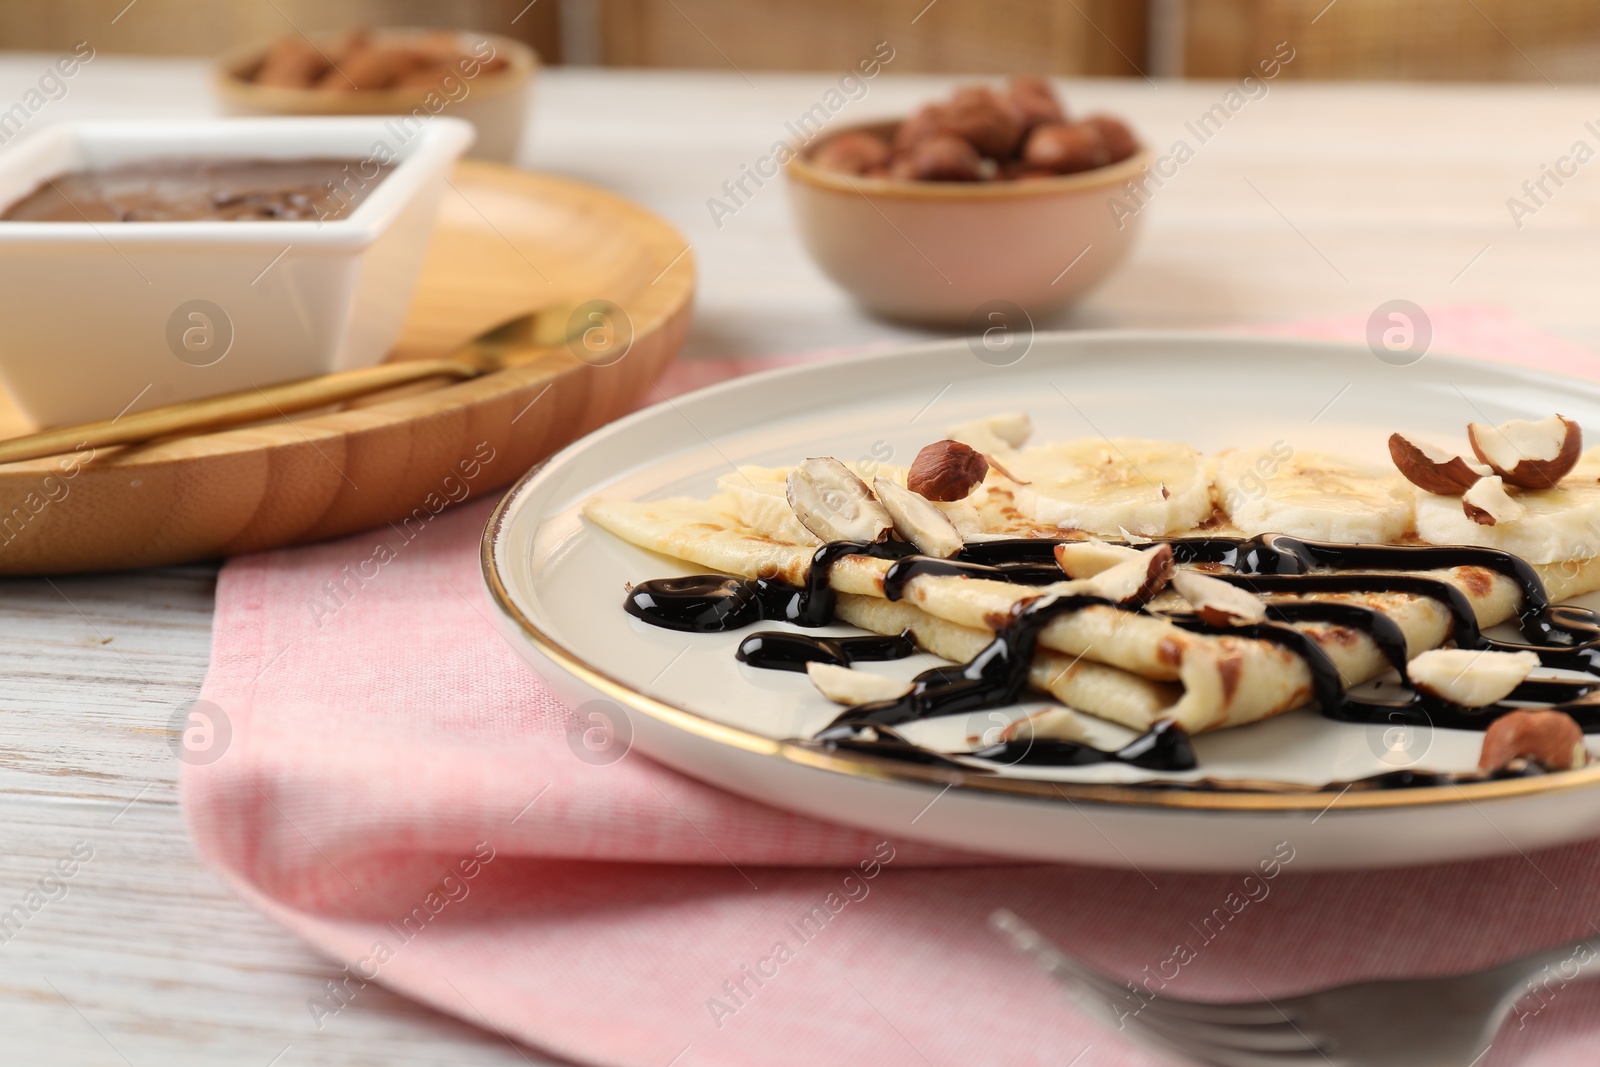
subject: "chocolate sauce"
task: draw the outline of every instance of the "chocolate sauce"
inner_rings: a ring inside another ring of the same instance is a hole
[[[1040,630],[1054,618],[1092,606],[1112,606],[1106,598],[1084,595],[1047,595],[1018,603],[1009,622],[998,630],[994,639],[967,664],[950,667],[935,667],[914,677],[910,691],[895,699],[862,704],[847,710],[819,735],[819,740],[854,732],[863,726],[892,726],[917,720],[1017,703],[1025,689]]]
[[[673,630],[706,633],[740,629],[760,621],[783,621],[806,627],[826,626],[833,618],[836,595],[829,583],[829,572],[834,561],[851,554],[898,560],[915,550],[902,542],[873,543],[841,541],[824,544],[813,554],[804,586],[799,588],[764,578],[744,579],[720,575],[700,575],[644,581],[630,588],[624,603],[624,611],[650,624]]]
[[[894,660],[908,657],[920,651],[908,630],[896,636],[818,637],[781,631],[761,631],[743,640],[736,652],[736,659],[757,668],[805,672],[807,663],[815,662],[847,667],[856,662]]]
[[[195,159],[169,158],[113,165],[104,169],[74,171],[43,181],[28,194],[5,208],[0,221],[12,222],[331,221],[347,217],[394,168],[394,164],[367,160],[314,158],[296,159]]]
[[[1232,570],[1214,575],[1258,594],[1405,593],[1437,601],[1449,615],[1452,641],[1463,649],[1536,652],[1544,665],[1590,672],[1594,681],[1529,680],[1506,700],[1540,703],[1572,715],[1586,732],[1600,733],[1600,617],[1585,608],[1552,605],[1533,566],[1508,553],[1478,547],[1342,545],[1271,534],[1248,539],[1212,536],[1169,539],[1177,562]],[[630,592],[625,608],[655,626],[702,632],[736,629],[767,618],[812,627],[830,622],[835,602],[827,571],[843,555],[864,554],[895,560],[882,583],[886,598],[897,601],[913,577],[938,575],[990,579],[1025,585],[1048,585],[1063,578],[1053,556],[1058,539],[1028,538],[970,542],[952,560],[924,557],[902,543],[833,542],[816,550],[804,587],[711,575],[643,582]],[[1015,704],[1026,689],[1039,633],[1052,619],[1093,606],[1154,615],[1145,607],[1118,605],[1098,596],[1043,593],[1019,602],[989,644],[966,664],[934,668],[917,675],[909,691],[898,698],[848,708],[814,738],[820,744],[936,763],[952,761],[903,740],[892,727],[917,720]],[[1326,623],[1364,634],[1404,678],[1407,646],[1401,628],[1381,611],[1334,600],[1269,601],[1265,623],[1215,627],[1186,612],[1162,616],[1188,631],[1270,641],[1302,658],[1312,677],[1312,700],[1326,717],[1346,722],[1411,724],[1479,730],[1516,707],[1506,702],[1470,710],[1414,689],[1394,700],[1349,695],[1332,660],[1298,623]],[[1157,770],[1187,770],[1197,765],[1186,733],[1166,722],[1115,753],[1065,741],[1008,742],[961,756],[990,762],[1064,766],[1116,761]],[[852,659],[887,658],[910,638],[846,639],[763,633],[746,640],[738,655],[751,665],[802,671],[807,661],[849,665]],[[1517,621],[1527,644],[1494,640],[1481,634],[1470,598],[1452,583],[1413,571],[1483,567],[1515,582],[1523,598]],[[1395,772],[1369,780],[1427,784],[1420,772]],[[869,641],[852,649],[844,641]]]
[[[968,754],[971,758],[995,762],[1010,766],[1084,766],[1102,763],[1115,762],[1152,770],[1181,771],[1194,769],[1198,763],[1189,734],[1180,726],[1170,720],[1160,720],[1147,732],[1116,751],[1102,750],[1081,742],[1042,738],[1028,738],[1002,742]]]

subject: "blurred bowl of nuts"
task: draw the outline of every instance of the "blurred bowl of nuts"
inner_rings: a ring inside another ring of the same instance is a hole
[[[1060,311],[1106,277],[1127,255],[1137,234],[1139,213],[1114,210],[1126,183],[1139,179],[1150,157],[1124,121],[1105,114],[1071,119],[1046,78],[1018,76],[1002,88],[966,85],[948,101],[926,105],[907,119],[854,126],[806,144],[792,145],[786,169],[792,204],[803,241],[823,271],[871,311],[888,318],[938,326],[963,326],[997,303],[1014,304],[1037,318]]]
[[[237,115],[394,115],[395,134],[403,142],[433,115],[446,114],[472,122],[478,133],[469,157],[506,162],[514,158],[522,137],[537,55],[524,43],[498,35],[436,29],[357,27],[324,35],[286,34],[269,43],[248,46],[221,56],[214,65],[214,84],[227,112]]]

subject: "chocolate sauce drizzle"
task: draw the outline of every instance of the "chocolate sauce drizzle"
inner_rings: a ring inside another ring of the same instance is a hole
[[[1552,605],[1534,567],[1508,552],[1468,546],[1387,546],[1323,543],[1270,533],[1250,539],[1212,536],[1168,538],[1178,563],[1204,566],[1216,576],[1260,595],[1404,593],[1435,600],[1448,612],[1453,644],[1463,649],[1536,652],[1543,665],[1590,673],[1592,680],[1541,679],[1523,682],[1506,701],[1544,704],[1571,715],[1586,732],[1600,733],[1600,616],[1582,607]],[[1197,767],[1188,735],[1167,720],[1120,750],[1107,752],[1080,743],[1041,739],[1009,741],[970,753],[936,754],[906,741],[893,729],[908,722],[1017,703],[1026,687],[1039,632],[1056,617],[1094,606],[1149,615],[1154,611],[1093,596],[1045,594],[1020,602],[989,644],[967,664],[934,668],[917,675],[902,697],[848,708],[813,739],[816,744],[901,759],[971,768],[949,756],[1003,765],[1077,766],[1108,761],[1173,772]],[[630,590],[624,609],[650,624],[694,632],[723,632],[769,619],[815,628],[831,621],[836,600],[827,577],[833,562],[851,553],[894,560],[882,583],[887,600],[899,600],[911,578],[931,575],[968,577],[1042,586],[1064,579],[1053,557],[1057,539],[1029,538],[971,542],[951,560],[921,556],[905,543],[831,542],[816,550],[804,586],[710,575],[647,581]],[[1405,677],[1406,643],[1398,624],[1379,611],[1346,601],[1268,600],[1266,622],[1218,628],[1185,611],[1161,614],[1186,631],[1270,641],[1302,658],[1312,677],[1312,698],[1324,716],[1340,721],[1481,730],[1516,707],[1507,702],[1470,710],[1414,689],[1395,699],[1350,695],[1333,663],[1314,639],[1294,624],[1323,623],[1359,632]],[[909,633],[893,638],[838,638],[764,632],[745,639],[737,655],[752,666],[804,671],[807,661],[847,665],[859,660],[901,658],[916,650]],[[1460,567],[1485,568],[1516,583],[1522,598],[1517,623],[1526,644],[1496,640],[1481,634],[1470,599],[1452,583],[1418,572]],[[1405,771],[1362,780],[1366,789],[1440,783],[1452,777]]]
[[[855,662],[892,660],[910,657],[919,650],[909,630],[895,636],[819,637],[782,631],[761,631],[744,639],[736,651],[736,659],[757,668],[805,672],[807,663],[816,662],[848,668]]]
[[[711,574],[649,580],[631,587],[625,600],[624,611],[652,625],[680,631],[707,633],[741,629],[760,621],[783,621],[806,627],[821,627],[832,621],[837,597],[828,580],[832,563],[849,554],[895,559],[912,554],[915,548],[902,542],[864,542],[842,541],[823,544],[814,554],[803,586],[797,587],[765,578],[747,579]]]

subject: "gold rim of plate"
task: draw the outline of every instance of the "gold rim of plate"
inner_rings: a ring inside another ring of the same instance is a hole
[[[1183,789],[1162,790],[1121,785],[1012,778],[972,771],[923,766],[852,752],[829,752],[791,740],[778,740],[708,719],[688,709],[656,699],[611,676],[562,646],[521,613],[501,578],[494,549],[502,533],[510,504],[543,469],[542,463],[522,476],[501,498],[490,517],[481,540],[480,559],[485,582],[498,608],[519,627],[528,640],[558,667],[622,705],[702,739],[772,759],[854,777],[894,783],[963,788],[979,793],[1062,803],[1085,802],[1141,808],[1253,814],[1329,812],[1405,808],[1519,798],[1574,790],[1600,783],[1600,761],[1580,769],[1519,778],[1465,784],[1368,791],[1223,792]]]

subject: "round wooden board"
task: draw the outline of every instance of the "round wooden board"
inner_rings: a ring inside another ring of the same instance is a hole
[[[231,555],[342,535],[388,522],[420,522],[444,504],[501,488],[554,450],[631,409],[657,380],[687,335],[695,269],[684,238],[665,222],[619,197],[585,185],[490,164],[461,163],[444,194],[434,236],[400,343],[390,359],[433,358],[505,318],[561,301],[608,300],[628,313],[635,340],[624,358],[606,367],[593,367],[564,351],[531,364],[383,403],[102,452],[86,462],[60,457],[0,465],[0,574],[64,573],[156,565]],[[31,430],[4,400],[0,437]]]

